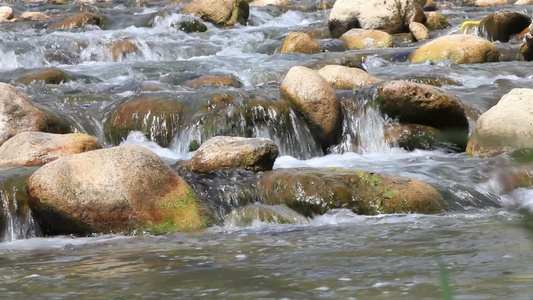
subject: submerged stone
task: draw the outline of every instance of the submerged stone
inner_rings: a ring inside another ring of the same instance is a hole
[[[50,29],[69,29],[82,28],[87,25],[94,25],[102,28],[104,24],[104,20],[102,16],[92,13],[80,13],[78,14],[55,22],[50,25]]]
[[[391,144],[410,151],[417,149],[422,149],[429,150],[444,146],[445,138],[442,132],[432,127],[422,125],[410,124],[405,125],[393,125],[385,127],[385,140]]]
[[[174,231],[184,231],[205,228],[210,222],[210,217],[198,201],[195,193],[190,186],[173,172],[170,167],[151,151],[138,146],[120,146],[63,157],[40,168],[28,179],[27,186],[30,207],[45,231],[50,234],[86,234],[102,232],[117,232],[128,233],[145,231],[158,234]]]
[[[267,223],[284,224],[292,224],[305,225],[309,223],[308,219],[289,208],[285,205],[277,205],[273,206],[261,204],[253,204],[232,211],[225,219],[225,226],[242,227],[253,225],[254,220]]]
[[[259,188],[265,197],[266,203],[272,205],[283,204],[300,213],[309,217],[326,213],[329,209],[342,208],[349,209],[358,214],[369,215],[395,213],[437,213],[442,211],[445,206],[441,195],[432,187],[424,182],[407,178],[385,175],[381,175],[354,170],[334,168],[315,168],[305,169],[279,169],[264,173],[260,181]]]

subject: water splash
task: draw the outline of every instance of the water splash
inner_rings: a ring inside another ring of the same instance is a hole
[[[26,239],[41,236],[41,232],[39,226],[35,221],[30,210],[27,211],[25,216],[21,215],[24,213],[19,208],[16,196],[18,190],[14,187],[11,197],[7,191],[0,190],[0,197],[2,201],[3,224],[3,228],[0,240],[4,242],[13,242],[20,239]]]

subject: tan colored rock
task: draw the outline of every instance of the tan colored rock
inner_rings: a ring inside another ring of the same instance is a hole
[[[190,162],[190,170],[204,173],[227,169],[244,169],[254,171],[264,171],[271,170],[275,160],[279,156],[279,151],[277,145],[269,139],[263,138],[246,138],[238,137],[218,136],[210,139],[201,145],[192,158]]]
[[[451,94],[440,88],[428,85],[415,83],[406,81],[389,81],[381,84],[378,90],[378,96],[377,100],[382,111],[392,118],[398,118],[400,122],[410,124],[419,124],[433,127],[440,130],[445,134],[450,136],[450,140],[463,148],[466,144],[469,126],[464,109],[460,101]]]
[[[328,65],[318,70],[318,74],[331,84],[336,88],[341,89],[350,89],[359,88],[376,83],[380,81],[379,79],[358,68],[351,68],[343,66],[337,65]]]
[[[7,140],[0,148],[0,166],[42,166],[59,158],[88,151],[100,149],[102,147],[95,138],[89,135],[77,133],[69,134],[57,134],[38,132],[22,132]]]
[[[59,119],[48,113],[46,113],[34,106],[28,98],[21,91],[14,87],[4,83],[0,83],[0,144],[2,144],[11,137],[21,132],[30,131],[38,131],[58,133],[68,133],[69,127],[61,122]]]
[[[0,22],[9,22],[12,18],[13,20],[13,10],[11,7],[7,6],[1,6],[0,9]]]
[[[289,1],[287,0],[256,0],[252,2],[251,1],[250,6],[272,6],[285,5],[289,4]]]
[[[68,29],[81,28],[87,25],[95,25],[101,27],[103,26],[103,18],[99,15],[92,13],[79,13],[79,14],[72,16],[62,20],[59,20],[51,24],[50,27],[52,29]]]
[[[311,126],[315,134],[324,147],[328,147],[337,141],[341,132],[342,118],[341,107],[339,102],[331,85],[322,77],[317,72],[302,66],[295,66],[290,69],[283,81],[280,88],[283,95],[295,104]]]
[[[393,37],[389,34],[385,32],[377,30],[352,29],[342,35],[341,38],[345,45],[348,50],[369,49],[384,48],[388,48],[393,46]]]
[[[507,0],[475,0],[475,2],[474,2],[476,6],[484,7],[491,6],[496,6],[509,5],[509,1]]]
[[[437,12],[430,12],[426,15],[426,19],[425,26],[430,30],[441,30],[446,28],[450,25],[449,24],[448,20],[441,14]]]
[[[522,148],[529,148],[533,147],[533,89],[514,89],[502,97],[498,103],[478,118],[468,144],[467,150],[467,154],[474,156],[491,156],[506,152],[510,152]]]
[[[138,52],[139,50],[135,43],[129,40],[120,39],[120,40],[115,41],[112,43],[107,45],[107,47],[111,53],[111,54],[113,61],[118,61],[123,60],[125,56],[129,54]]]
[[[221,25],[235,25],[237,22],[245,26],[249,15],[249,5],[247,1],[243,0],[195,0],[184,8],[184,13],[189,14],[196,14],[206,21]]]
[[[282,169],[266,172],[260,180],[259,191],[265,195],[266,203],[271,205],[284,204],[302,214],[309,217],[326,213],[329,209],[342,208],[349,209],[358,214],[368,215],[398,213],[437,213],[442,211],[445,206],[441,195],[432,187],[424,182],[407,178],[363,172],[358,170],[334,168],[315,168],[307,169]]]
[[[313,40],[307,33],[299,32],[292,32],[287,35],[281,47],[280,53],[296,52],[299,53],[312,54],[320,52],[323,48]]]
[[[533,0],[519,0],[515,2],[514,5],[531,5],[533,4]]]
[[[323,0],[316,5],[317,10],[325,10],[332,9],[333,7],[333,3],[332,5],[329,1]]]
[[[428,61],[432,62],[436,62],[448,60],[455,64],[473,63],[494,62],[499,60],[499,53],[497,47],[491,42],[485,39],[476,36],[460,34],[455,34],[437,38],[422,46],[413,53],[409,61],[416,63]]]
[[[493,41],[509,42],[511,36],[518,34],[527,29],[531,22],[531,18],[528,16],[520,13],[508,11],[498,12],[492,13],[482,19],[479,25],[479,31],[483,37]]]
[[[191,80],[186,83],[187,87],[192,88],[198,88],[204,86],[224,86],[241,87],[242,83],[236,78],[232,76],[224,74],[220,74],[218,75],[215,74],[211,75],[205,75]]]
[[[353,28],[360,28],[384,31],[391,34],[402,32],[407,32],[410,22],[423,22],[425,17],[423,10],[418,1],[414,0],[337,0],[332,9],[329,18],[328,25],[333,36],[338,37]]]
[[[41,21],[46,20],[50,18],[49,16],[41,12],[23,12],[19,17],[20,20],[27,21]]]
[[[409,25],[409,29],[412,34],[417,41],[419,41],[424,40],[429,38],[429,32],[427,28],[422,24],[417,22],[413,22]]]
[[[121,146],[117,147],[91,151],[61,158],[38,169],[27,181],[27,190],[30,207],[35,216],[44,226],[44,230],[50,234],[87,234],[101,232],[119,232],[128,233],[148,231],[154,233],[165,233],[169,231],[182,231],[202,228],[209,224],[210,218],[196,197],[195,193],[188,184],[174,173],[170,167],[151,151],[138,146]]]

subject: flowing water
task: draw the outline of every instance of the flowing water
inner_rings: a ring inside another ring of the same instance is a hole
[[[279,97],[279,84],[292,65],[315,66],[361,61],[370,74],[383,79],[440,79],[445,89],[455,94],[472,111],[484,112],[513,88],[533,86],[533,62],[512,61],[468,65],[436,64],[409,64],[404,58],[418,43],[404,43],[402,48],[366,51],[345,51],[340,41],[327,38],[317,41],[328,51],[312,55],[279,53],[279,48],[287,32],[310,28],[318,34],[324,33],[329,12],[313,9],[316,1],[294,1],[287,7],[251,7],[248,27],[218,28],[208,23],[204,33],[184,33],[175,24],[193,17],[181,14],[181,6],[168,7],[161,1],[134,2],[116,1],[90,7],[105,18],[104,30],[94,26],[70,30],[52,30],[47,26],[51,21],[0,23],[0,80],[18,86],[38,105],[58,113],[72,124],[74,130],[95,135],[105,147],[115,144],[137,144],[151,149],[170,163],[189,158],[194,145],[216,135],[269,137],[279,145],[281,154],[273,167],[341,167],[405,176],[427,181],[443,195],[450,211],[436,215],[396,215],[360,216],[340,209],[312,219],[299,218],[295,225],[267,223],[256,220],[243,225],[234,214],[226,220],[226,215],[236,207],[262,200],[252,196],[245,198],[247,173],[221,172],[213,175],[184,177],[200,194],[217,200],[212,204],[220,223],[202,232],[156,236],[101,235],[90,237],[44,237],[24,204],[24,180],[35,168],[3,168],[0,175],[0,195],[2,202],[2,233],[0,247],[1,298],[25,299],[64,299],[201,298],[247,299],[260,298],[405,299],[441,299],[443,272],[448,276],[454,299],[533,299],[533,237],[528,214],[533,213],[533,191],[525,189],[510,190],[506,181],[513,162],[506,156],[482,159],[442,150],[408,152],[383,142],[383,125],[396,123],[363,104],[373,96],[368,90],[339,91],[344,113],[343,140],[325,154],[294,107]],[[145,134],[132,130],[115,140],[105,130],[117,106],[137,97],[170,99],[185,104],[189,111],[161,127],[147,121]],[[449,17],[451,28],[432,33],[433,37],[456,32],[464,20],[478,20],[496,9],[456,5],[440,12]],[[75,79],[59,84],[19,84],[17,79],[39,70],[53,67],[69,73]],[[184,83],[203,74],[228,74],[239,81],[239,87],[186,87]],[[81,8],[78,4],[60,5],[11,2],[15,12],[42,11],[51,14],[71,14]],[[123,38],[132,41],[138,50],[116,59],[106,45]],[[506,8],[532,15],[533,5]],[[501,50],[516,51],[517,45],[498,45]],[[156,143],[158,136],[170,133],[170,139]],[[229,103],[212,101],[221,95],[230,99]]]

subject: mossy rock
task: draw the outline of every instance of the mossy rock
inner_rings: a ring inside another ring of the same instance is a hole
[[[126,100],[116,108],[104,124],[104,132],[107,139],[114,144],[118,144],[124,140],[131,131],[140,131],[144,133],[153,141],[164,147],[169,145],[172,138],[178,129],[181,116],[184,109],[184,104],[176,99],[144,96],[140,96]]]
[[[271,205],[284,204],[302,214],[306,216],[311,216],[323,214],[331,209],[340,208],[347,208],[358,214],[369,215],[399,213],[439,213],[446,207],[440,194],[428,184],[424,182],[407,178],[371,173],[355,170],[332,168],[314,168],[312,169],[282,169],[266,172],[260,180],[260,191],[264,194],[266,203]]]
[[[186,231],[204,228],[211,224],[211,215],[199,201],[194,190],[154,153],[140,146],[120,146],[116,147],[92,151],[61,158],[40,168],[28,179],[27,190],[30,207],[45,231],[50,234],[78,234],[83,235],[102,232],[140,233],[144,231],[160,235],[169,231]]]

